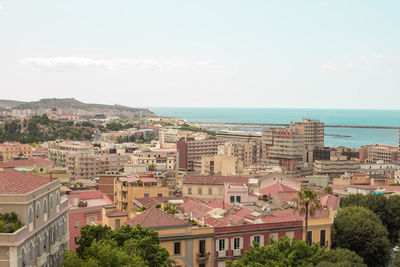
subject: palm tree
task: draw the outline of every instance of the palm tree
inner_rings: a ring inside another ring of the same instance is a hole
[[[293,200],[297,203],[296,204],[294,211],[300,213],[298,214],[302,216],[305,215],[305,223],[306,241],[309,245],[310,241],[309,239],[308,241],[308,218],[309,216],[313,216],[316,212],[316,211],[321,209],[321,205],[318,196],[320,195],[316,192],[305,188],[297,192],[297,197]]]

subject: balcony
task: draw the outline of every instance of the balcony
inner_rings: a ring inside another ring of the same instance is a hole
[[[218,251],[218,258],[223,258],[227,257],[227,252],[225,251]]]
[[[233,256],[236,257],[243,255],[242,254],[242,249],[234,249],[233,252]]]
[[[61,242],[57,241],[53,243],[50,247],[50,253],[51,255],[55,255],[59,249],[60,243]]]
[[[196,258],[198,263],[206,263],[208,261],[210,254],[210,252],[205,252],[207,253],[197,253],[197,257]]]
[[[43,266],[45,265],[47,261],[48,253],[43,253],[41,256],[37,257],[37,264],[35,265],[39,266]]]

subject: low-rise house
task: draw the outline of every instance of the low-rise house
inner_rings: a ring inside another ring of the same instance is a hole
[[[68,201],[70,209],[69,212],[69,224],[70,242],[69,246],[71,250],[75,250],[78,247],[76,243],[79,239],[81,235],[80,232],[81,228],[86,225],[102,225],[102,206],[108,206],[113,204],[112,200],[105,194],[98,190],[92,190],[90,191],[70,191],[68,195]]]

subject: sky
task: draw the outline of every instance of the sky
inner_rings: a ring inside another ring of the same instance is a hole
[[[223,0],[116,0],[112,1],[94,0],[0,0],[0,99],[35,101],[42,98],[71,97],[90,103],[120,104],[135,107],[246,107],[399,109],[400,83],[400,1],[396,0]]]

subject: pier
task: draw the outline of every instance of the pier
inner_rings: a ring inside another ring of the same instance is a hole
[[[191,124],[196,125],[200,127],[207,128],[214,127],[218,128],[219,127],[240,127],[253,128],[251,127],[258,128],[281,127],[285,127],[290,125],[291,124],[287,124],[265,123],[245,123],[223,122],[188,122]],[[400,130],[400,126],[371,126],[363,125],[365,126],[355,125],[324,125],[325,127],[340,128],[355,128],[376,129],[391,129]]]

